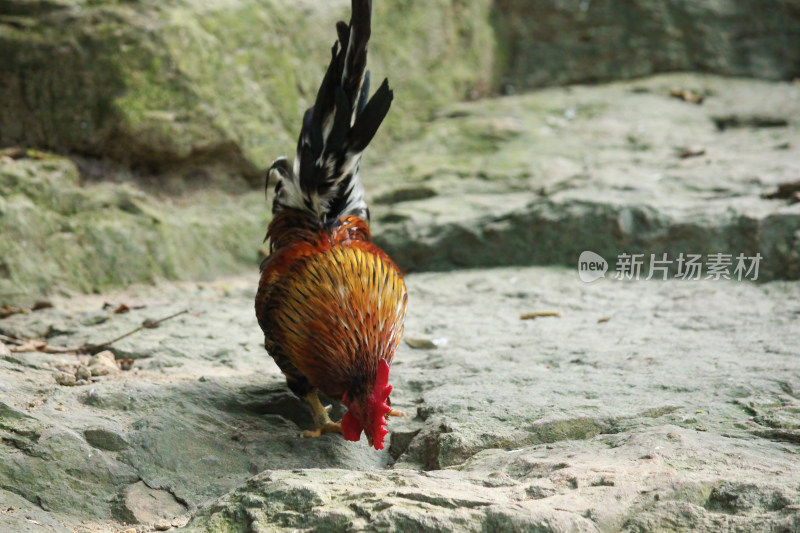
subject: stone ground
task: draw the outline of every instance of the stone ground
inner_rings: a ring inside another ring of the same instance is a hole
[[[406,267],[422,270],[513,265],[550,264],[572,265],[582,250],[590,249],[610,258],[623,251],[646,253],[712,253],[734,250],[765,256],[761,279],[800,279],[800,205],[761,198],[777,189],[778,183],[800,181],[800,83],[778,83],[697,75],[672,74],[606,85],[553,88],[518,96],[454,105],[429,124],[422,138],[398,147],[393,156],[369,175],[379,241]],[[704,97],[702,104],[689,103],[669,95],[676,89]]]
[[[394,402],[410,416],[390,423],[391,445],[383,453],[330,436],[310,442],[297,436],[312,423],[303,404],[289,394],[277,369],[265,353],[251,305],[258,273],[250,265],[241,276],[210,282],[163,283],[88,296],[50,295],[55,307],[0,319],[0,335],[44,339],[53,347],[106,341],[141,324],[185,309],[189,312],[113,344],[115,358],[135,360],[130,370],[93,377],[91,383],[68,387],[59,383],[103,365],[103,358],[0,350],[0,531],[150,531],[171,526],[188,531],[362,530],[451,531],[800,531],[800,352],[796,339],[800,321],[800,204],[761,198],[782,182],[800,179],[800,84],[673,75],[593,87],[575,87],[452,106],[432,121],[423,137],[397,148],[387,161],[364,161],[377,238],[408,271],[410,302],[406,338],[393,367]],[[227,196],[230,221],[197,215],[220,206],[208,194],[178,202],[136,195],[137,210],[120,205],[129,218],[113,218],[104,199],[81,220],[101,254],[121,268],[131,258],[152,257],[164,273],[203,269],[204,263],[253,256],[265,228],[243,223],[263,201],[252,192],[240,197]],[[610,260],[620,253],[762,253],[760,283],[729,281],[579,281],[577,255],[588,248]],[[54,185],[45,208],[16,194],[0,201],[0,221],[22,231],[16,221],[48,220],[65,236],[76,223]],[[47,240],[18,237],[20,263],[75,277],[92,278],[77,257],[48,256]],[[701,106],[670,97],[673,86],[706,95]],[[20,158],[4,166],[45,177],[46,167]],[[183,203],[196,215],[185,226],[187,248],[178,247]],[[521,320],[521,314],[557,310],[562,316]],[[91,222],[93,215],[115,221],[111,232]],[[80,184],[80,194],[93,198],[94,184]],[[133,309],[126,314],[112,313],[122,302]]]
[[[46,339],[54,347],[107,340],[142,323],[186,309],[190,312],[116,343],[115,357],[136,359],[133,369],[95,378],[83,386],[60,386],[53,378],[58,369],[74,372],[82,356],[6,352],[0,361],[0,389],[3,393],[0,529],[11,531],[116,531],[133,522],[137,531],[150,531],[162,520],[188,531],[361,530],[512,531],[799,530],[800,520],[800,361],[796,341],[800,296],[799,282],[671,281],[579,281],[576,270],[535,267],[408,275],[410,306],[406,339],[431,341],[429,350],[402,345],[393,368],[394,402],[410,416],[390,422],[390,447],[382,452],[332,436],[307,441],[297,435],[311,424],[303,404],[286,391],[281,374],[264,352],[251,304],[257,274],[208,284],[163,285],[108,295],[56,301],[56,307],[8,318],[2,324],[5,334]],[[556,309],[562,316],[521,320],[521,314]],[[138,308],[121,315],[101,307],[106,301]]]

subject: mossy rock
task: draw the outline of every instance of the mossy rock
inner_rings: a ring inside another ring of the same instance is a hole
[[[267,210],[260,192],[235,197],[222,194],[195,193],[183,199],[157,199],[128,184],[80,184],[77,168],[68,159],[54,158],[42,160],[22,159],[0,163],[0,302],[23,302],[63,289],[93,292],[136,282],[150,282],[160,278],[181,279],[207,279],[255,265],[258,260],[256,247],[266,227]]]
[[[213,5],[198,0],[117,2],[59,0],[54,2],[17,1],[8,3],[0,17],[0,53],[5,58],[0,69],[0,97],[5,104],[0,111],[0,146],[40,147],[54,152],[119,162],[143,174],[209,175],[220,184],[234,176],[245,176],[255,183],[263,178],[262,170],[278,155],[292,152],[304,109],[313,101],[335,38],[334,21],[349,17],[349,1],[295,3],[288,0],[235,0]],[[489,84],[493,51],[488,0],[466,4],[456,0],[440,0],[424,4],[408,2],[376,2],[370,64],[375,80],[388,76],[397,94],[396,105],[377,145],[388,148],[394,140],[412,135],[420,123],[442,104]]]

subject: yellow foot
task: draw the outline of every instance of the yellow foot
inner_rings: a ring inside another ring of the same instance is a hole
[[[403,412],[395,409],[391,409],[389,413],[387,414],[388,416],[399,417],[406,417],[407,415]]]
[[[309,405],[314,420],[315,426],[320,427],[330,423],[329,413],[332,407],[333,406],[323,406],[319,399],[316,391],[312,391],[304,398]]]
[[[306,430],[300,435],[304,438],[317,438],[324,434],[333,433],[342,433],[341,424],[333,422],[329,422],[314,430]]]

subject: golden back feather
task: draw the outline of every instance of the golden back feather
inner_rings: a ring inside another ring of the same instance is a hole
[[[388,258],[357,247],[336,246],[324,252],[309,256],[283,276],[280,283],[280,304],[274,308],[272,319],[284,353],[312,384],[328,394],[342,394],[361,374],[365,379],[374,374],[378,361],[385,358],[390,364],[402,336],[407,300],[406,288],[401,274]]]

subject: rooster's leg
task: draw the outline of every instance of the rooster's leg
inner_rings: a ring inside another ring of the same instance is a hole
[[[313,391],[305,396],[305,400],[310,406],[316,429],[304,431],[301,435],[305,438],[315,438],[328,433],[340,433],[342,432],[340,423],[332,422],[328,414],[328,409],[323,406],[318,397],[317,391]]]

